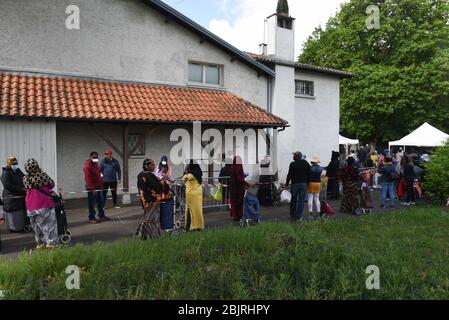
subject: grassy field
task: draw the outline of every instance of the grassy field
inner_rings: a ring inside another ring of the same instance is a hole
[[[449,299],[449,212],[443,209],[417,209],[404,212],[395,212],[352,219],[309,223],[298,226],[284,223],[263,225],[250,229],[228,229],[185,235],[179,238],[145,242],[135,240],[89,246],[78,246],[21,256],[17,261],[0,261],[0,290],[4,291],[6,299],[356,299]],[[81,290],[68,291],[65,286],[66,278],[65,270],[68,265],[78,265],[81,269]],[[370,264],[380,267],[381,290],[367,290],[365,283],[368,276],[365,271]]]

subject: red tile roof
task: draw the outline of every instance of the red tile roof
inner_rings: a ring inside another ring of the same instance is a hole
[[[353,74],[349,72],[330,68],[307,64],[296,62],[298,63],[287,63],[280,61],[276,60],[276,58],[272,55],[263,55],[252,53],[246,52],[249,56],[258,61],[264,63],[270,63],[287,64],[300,70],[322,73],[339,76],[341,78],[352,78]]]
[[[36,117],[60,119],[107,120],[163,122],[185,122],[200,121],[210,123],[237,124],[243,124],[263,126],[286,126],[287,122],[255,105],[227,91],[128,83],[119,83],[106,81],[44,76],[32,76],[0,73],[0,116],[27,117]]]

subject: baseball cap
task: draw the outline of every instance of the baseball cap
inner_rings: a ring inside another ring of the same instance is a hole
[[[108,156],[113,154],[113,151],[112,150],[108,150],[103,153]]]

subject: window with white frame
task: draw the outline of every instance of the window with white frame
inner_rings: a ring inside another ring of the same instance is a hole
[[[222,85],[221,77],[222,73],[222,67],[218,65],[206,64],[199,63],[193,62],[189,62],[188,71],[188,81],[190,82],[206,84],[215,85]]]
[[[302,96],[307,96],[314,97],[314,82],[310,81],[299,80],[295,80],[295,95]]]

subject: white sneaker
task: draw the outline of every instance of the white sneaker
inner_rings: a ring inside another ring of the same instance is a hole
[[[411,206],[416,206],[416,203],[412,202],[408,204]]]
[[[403,206],[410,206],[410,203],[404,202],[400,204]]]

